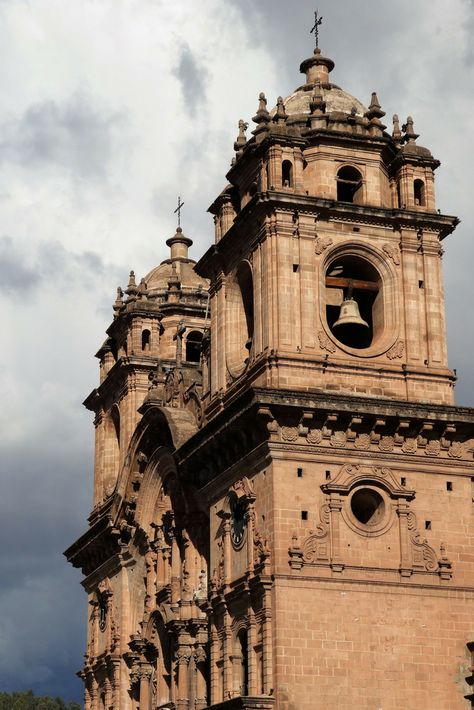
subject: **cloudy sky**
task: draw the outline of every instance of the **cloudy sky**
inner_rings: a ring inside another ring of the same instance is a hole
[[[196,258],[212,242],[212,222],[205,210],[224,185],[239,117],[249,121],[256,109],[258,92],[265,91],[271,105],[302,83],[298,67],[314,48],[309,33],[314,5],[305,0],[47,0],[0,0],[0,303],[5,321],[0,376],[1,539],[0,596],[0,690],[26,689],[80,700],[82,686],[73,673],[81,667],[84,648],[85,600],[77,570],[69,569],[61,553],[84,529],[92,491],[92,419],[80,403],[97,382],[97,361],[93,358],[111,318],[116,286],[125,284],[131,267],[141,276],[167,256],[164,242],[175,228],[173,212],[178,194],[186,201],[182,221],[185,233],[195,241],[191,252]],[[320,46],[337,64],[332,79],[366,104],[375,89],[387,116],[413,114],[420,142],[442,160],[437,179],[438,205],[444,213],[460,215],[463,223],[446,243],[445,264],[450,365],[458,370],[457,402],[474,405],[473,322],[474,201],[471,194],[474,129],[474,5],[472,0],[318,0],[324,18]]]

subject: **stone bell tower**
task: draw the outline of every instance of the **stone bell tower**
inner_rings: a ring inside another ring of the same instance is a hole
[[[300,65],[304,83],[270,110],[264,94],[260,94],[252,134],[241,120],[227,185],[209,208],[215,223],[215,243],[195,265],[187,256],[189,241],[179,229],[169,241],[171,255],[137,286],[132,275],[124,300],[120,290],[107,341],[99,352],[102,381],[85,402],[97,417],[95,504],[87,532],[66,551],[69,561],[83,569],[90,603],[88,646],[83,670],[86,710],[242,710],[422,710],[465,710],[474,703],[471,653],[474,649],[474,410],[453,405],[454,375],[447,362],[441,246],[459,221],[436,210],[434,175],[440,163],[419,142],[411,116],[402,126],[395,114],[390,134],[383,123],[385,114],[374,92],[366,106],[331,81],[335,63],[318,49]]]
[[[470,671],[467,643],[473,635],[474,580],[469,539],[474,532],[473,489],[474,411],[453,407],[454,376],[447,363],[441,245],[459,220],[437,212],[433,176],[440,163],[418,141],[411,116],[402,127],[396,114],[390,135],[382,121],[385,114],[374,92],[367,107],[331,81],[334,62],[318,50],[299,67],[305,82],[270,111],[262,92],[250,138],[241,120],[228,185],[209,209],[215,218],[216,244],[197,262],[197,272],[210,280],[211,335],[203,397],[207,426],[177,452],[183,477],[190,476],[210,504],[210,695],[212,708],[257,707],[242,696],[259,697],[259,707],[287,710],[323,708],[466,708],[469,691],[463,677]]]

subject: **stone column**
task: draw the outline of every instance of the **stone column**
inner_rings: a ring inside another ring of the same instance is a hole
[[[206,661],[207,655],[203,646],[197,646],[195,653],[196,677],[196,689],[195,710],[204,710],[207,706],[207,693],[206,670]]]
[[[183,709],[189,709],[189,662],[191,654],[189,648],[182,646],[178,648],[177,654],[178,674],[178,683],[177,692],[176,707],[178,710]]]
[[[400,549],[400,573],[402,577],[408,577],[412,575],[412,559],[411,552],[410,535],[408,525],[409,506],[405,500],[399,500],[397,508],[397,512],[399,519]]]
[[[150,698],[150,689],[151,669],[148,667],[141,667],[140,670],[140,691],[139,710],[149,710]]]
[[[248,681],[249,687],[248,692],[250,696],[254,696],[258,695],[257,680],[257,660],[255,650],[257,643],[257,630],[255,616],[253,610],[249,610],[247,646],[248,660]]]

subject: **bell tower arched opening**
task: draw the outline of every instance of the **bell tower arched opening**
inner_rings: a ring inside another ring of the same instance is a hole
[[[352,255],[343,255],[331,262],[326,272],[326,281],[327,295],[326,316],[328,325],[335,338],[346,346],[357,349],[364,349],[370,347],[383,330],[383,314],[381,290],[381,279],[379,273],[370,262],[360,257]]]
[[[340,168],[337,174],[337,200],[340,201],[358,204],[363,204],[363,181],[361,173],[357,169],[352,166],[345,166]]]

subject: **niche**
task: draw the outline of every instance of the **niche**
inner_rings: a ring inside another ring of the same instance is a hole
[[[345,345],[357,349],[364,349],[370,347],[380,336],[384,328],[384,316],[382,283],[379,273],[370,262],[358,256],[350,255],[344,255],[331,262],[326,272],[326,317],[328,325],[335,338]]]
[[[351,166],[345,166],[340,168],[337,174],[337,201],[359,204],[363,204],[363,182],[361,173],[355,168]]]

